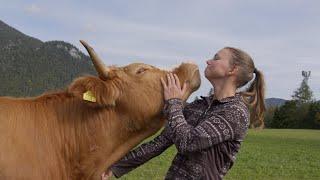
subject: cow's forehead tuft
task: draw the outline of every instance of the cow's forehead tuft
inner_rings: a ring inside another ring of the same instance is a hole
[[[113,64],[108,67],[112,68],[118,68],[118,66],[114,64]]]
[[[160,69],[154,66],[142,63],[133,63],[131,64],[130,64],[124,67],[135,68],[141,68],[141,67],[153,69]]]

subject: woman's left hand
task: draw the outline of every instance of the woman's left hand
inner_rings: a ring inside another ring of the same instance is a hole
[[[168,84],[166,84],[162,77],[161,80],[164,90],[164,99],[166,100],[170,99],[175,98],[183,99],[184,94],[185,95],[187,88],[187,83],[184,83],[182,89],[181,87],[179,79],[177,75],[175,74],[170,73],[168,74],[167,75],[167,80]]]

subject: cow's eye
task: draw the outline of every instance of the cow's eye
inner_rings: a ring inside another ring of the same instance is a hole
[[[141,68],[135,73],[140,74],[146,71],[148,69],[144,68]]]

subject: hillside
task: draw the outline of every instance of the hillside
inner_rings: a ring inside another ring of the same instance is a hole
[[[14,96],[18,97],[25,96],[33,96],[41,94],[45,91],[63,88],[72,81],[72,79],[84,74],[95,74],[95,71],[89,57],[85,55],[74,46],[69,43],[61,41],[55,41],[43,42],[35,38],[26,35],[11,27],[0,20],[0,84],[0,96]]]
[[[267,108],[272,107],[278,106],[282,106],[287,100],[279,98],[268,98],[266,99],[265,100],[265,104]]]

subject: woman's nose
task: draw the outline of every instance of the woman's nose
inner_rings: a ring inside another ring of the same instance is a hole
[[[211,63],[211,59],[210,59],[206,61],[207,65],[210,65]]]

